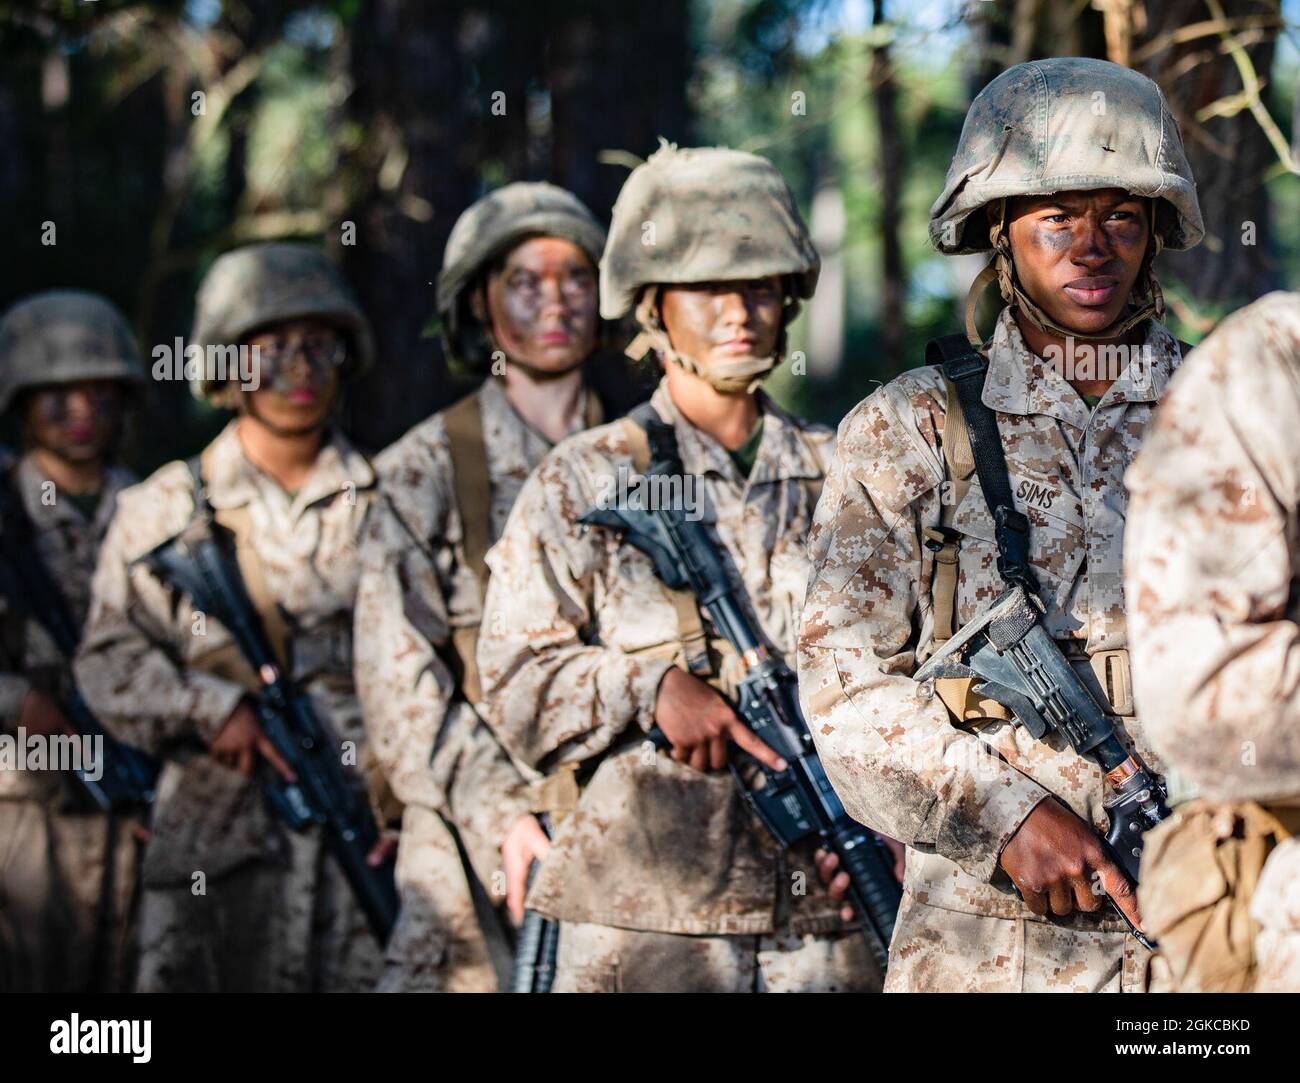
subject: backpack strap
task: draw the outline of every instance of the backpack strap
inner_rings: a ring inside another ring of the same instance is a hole
[[[950,488],[941,494],[940,525],[936,528],[925,528],[925,545],[934,555],[934,568],[931,586],[934,640],[939,643],[950,639],[956,630],[956,597],[960,535],[953,525],[957,511],[969,491],[975,465],[969,430],[955,385],[943,374],[946,391],[946,406],[942,446]]]
[[[988,360],[970,345],[965,335],[953,334],[932,340],[926,347],[926,363],[941,365],[945,376],[955,388],[969,434],[975,469],[988,507],[993,518],[998,555],[998,572],[1006,582],[1022,585],[1031,592],[1036,592],[1038,584],[1029,562],[1029,519],[1015,507],[995,411],[983,404],[981,396],[988,370]]]

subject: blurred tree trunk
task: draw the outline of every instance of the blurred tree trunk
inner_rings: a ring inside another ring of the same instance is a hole
[[[349,68],[354,87],[346,110],[359,143],[349,162],[357,190],[344,218],[356,224],[355,244],[340,248],[345,268],[376,331],[377,366],[350,394],[349,428],[362,446],[377,450],[454,396],[440,348],[426,331],[434,319],[435,283],[446,239],[455,218],[477,194],[479,146],[467,136],[466,99],[469,76],[460,45],[464,4],[451,1],[419,6],[395,0],[373,0],[363,6],[351,28]]]
[[[1143,21],[1137,5],[1131,6],[1132,65],[1162,85],[1178,121],[1197,185],[1207,239],[1190,253],[1169,253],[1161,257],[1162,268],[1176,276],[1193,301],[1192,309],[1182,307],[1176,297],[1170,297],[1176,311],[1194,327],[1221,310],[1243,303],[1279,286],[1278,270],[1271,256],[1271,207],[1264,181],[1266,172],[1279,161],[1260,124],[1246,109],[1231,115],[1207,116],[1201,111],[1243,90],[1242,73],[1211,20],[1213,7],[1204,0],[1145,0]],[[1261,80],[1268,79],[1274,58],[1280,15],[1276,0],[1220,0],[1221,8],[1238,43]],[[1213,310],[1198,317],[1196,302]]]
[[[870,78],[878,132],[878,148],[881,191],[879,226],[882,244],[882,277],[880,335],[883,351],[890,364],[902,369],[907,326],[905,317],[907,282],[900,232],[902,227],[902,184],[907,171],[905,148],[899,129],[896,81],[890,47],[886,39],[873,47],[870,68]],[[873,0],[873,27],[882,28],[886,19],[883,0]]]
[[[685,145],[690,138],[686,89],[690,74],[690,0],[632,0],[616,5],[590,0],[551,0],[552,31],[547,68],[552,110],[551,180],[572,190],[599,215],[606,217],[628,172],[624,167],[597,160],[601,151],[624,150],[644,159],[656,148],[658,135]],[[633,43],[637,54],[652,59],[646,64],[630,63],[626,48],[611,48],[611,42]]]

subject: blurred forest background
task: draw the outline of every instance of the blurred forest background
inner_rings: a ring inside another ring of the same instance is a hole
[[[1005,66],[1036,57],[1085,54],[1124,63],[1157,79],[1173,102],[1199,183],[1208,237],[1193,253],[1162,256],[1159,266],[1177,332],[1195,342],[1228,310],[1275,287],[1300,288],[1300,191],[1294,146],[1300,0],[335,0],[279,3],[261,0],[0,0],[0,307],[38,288],[77,287],[103,291],[131,316],[145,351],[188,333],[195,287],[216,253],[241,242],[285,236],[321,239],[341,261],[375,324],[381,363],[348,400],[348,426],[372,450],[465,391],[442,361],[433,320],[433,287],[446,237],[458,213],[486,190],[513,179],[548,179],[572,189],[605,220],[627,171],[664,137],[683,145],[723,143],[768,155],[791,181],[825,260],[819,293],[800,318],[791,342],[808,355],[806,376],[784,369],[771,383],[780,400],[831,424],[879,382],[919,362],[926,338],[959,326],[958,305],[983,258],[943,259],[929,248],[925,227],[972,95]],[[129,458],[142,470],[200,447],[222,422],[176,384],[155,383]]]

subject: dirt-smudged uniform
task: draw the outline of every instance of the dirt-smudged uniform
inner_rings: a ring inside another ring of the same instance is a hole
[[[383,492],[365,545],[356,614],[356,678],[377,760],[405,809],[398,872],[404,907],[390,947],[383,987],[407,990],[492,991],[497,983],[449,822],[457,827],[479,878],[491,890],[500,886],[498,846],[515,819],[530,810],[523,778],[463,695],[447,660],[454,630],[478,627],[482,613],[480,578],[465,556],[463,526],[454,496],[454,469],[442,413],[416,426],[375,460]],[[514,412],[499,382],[491,376],[478,393],[491,491],[489,540],[499,538],[517,494],[551,445]]]
[[[549,774],[570,767],[592,770],[576,810],[561,823],[529,898],[529,906],[563,923],[555,990],[712,990],[869,988],[874,974],[859,932],[845,931],[806,854],[784,854],[743,804],[729,773],[699,773],[654,750],[644,737],[653,724],[657,689],[667,668],[682,661],[678,616],[645,556],[603,530],[584,528],[576,520],[599,500],[615,500],[619,479],[635,476],[633,453],[621,425],[606,425],[567,439],[548,456],[522,490],[503,535],[489,557],[492,573],[478,655],[490,722],[514,758]],[[799,422],[762,396],[764,431],[752,473],[744,479],[724,448],[683,419],[662,383],[650,401],[674,426],[685,470],[701,479],[699,505],[730,557],[731,564],[773,648],[791,651],[807,574],[804,540],[812,517],[812,493],[830,450],[831,432]],[[725,666],[711,684],[734,693],[735,671]]]
[[[129,923],[138,862],[138,844],[130,830],[139,819],[118,813],[111,817],[93,807],[74,778],[63,772],[0,770],[0,836],[4,841],[0,878],[0,989],[25,992],[119,990],[129,987]],[[88,519],[66,495],[63,499],[29,454],[16,464],[0,462],[0,471],[9,472],[35,532],[38,555],[61,590],[75,621],[86,619],[97,553],[110,523],[118,493],[136,481],[127,470],[109,466],[94,516]],[[16,721],[29,688],[35,685],[58,697],[67,693],[71,676],[67,663],[40,624],[12,612],[0,597],[0,731],[15,737]],[[106,876],[109,880],[109,912],[100,914]]]
[[[1300,507],[1300,294],[1270,294],[1227,319],[1190,357],[1173,382],[1148,441],[1126,478],[1131,492],[1132,518],[1125,545],[1137,695],[1152,743],[1203,798],[1213,801],[1300,806],[1300,691],[1294,659],[1300,638],[1300,568],[1297,511]],[[1293,837],[1271,852],[1249,907],[1261,927],[1255,946],[1258,991],[1300,991],[1300,841]],[[1179,883],[1189,895],[1202,895],[1211,885]]]
[[[120,491],[136,480],[112,461],[120,434],[121,413],[110,420],[92,403],[87,438],[87,414],[69,415],[66,398],[47,420],[57,432],[71,415],[83,432],[70,447],[57,448],[43,440],[32,411],[48,409],[32,398],[64,390],[87,396],[85,381],[114,384],[124,396],[144,381],[144,370],[125,316],[103,297],[73,289],[36,293],[12,306],[0,320],[0,413],[17,414],[28,449],[17,461],[0,448],[0,481],[25,512],[35,539],[36,554],[61,594],[71,619],[80,627],[87,614],[94,565]],[[133,962],[132,922],[140,846],[134,835],[140,816],[125,810],[101,812],[70,773],[16,768],[0,771],[0,990],[27,992],[120,991],[131,987]],[[29,692],[45,693],[61,704],[72,687],[69,663],[39,620],[23,615],[0,592],[0,732],[16,742]],[[103,479],[92,506],[58,487],[41,464],[42,453],[84,461],[87,453],[104,463]],[[91,450],[100,426],[108,442],[98,455]]]
[[[1042,743],[1011,723],[993,720],[976,735],[955,728],[931,685],[919,685],[909,676],[933,647],[932,558],[923,531],[940,525],[941,502],[949,492],[942,447],[947,395],[939,369],[930,365],[901,376],[860,404],[840,425],[837,449],[810,542],[813,576],[804,613],[799,656],[801,698],[826,769],[851,816],[908,844],[904,897],[894,937],[886,988],[982,991],[1143,989],[1148,954],[1108,910],[1049,921],[1031,914],[996,864],[1000,850],[1039,801],[1052,794],[1100,831],[1106,827],[1101,771],[1055,735]],[[1001,314],[991,346],[983,402],[996,411],[1017,508],[1031,520],[1029,558],[1040,579],[1049,633],[1079,654],[1123,649],[1127,642],[1121,562],[1125,501],[1122,479],[1180,354],[1175,341],[1159,322],[1147,325],[1148,363],[1127,368],[1092,412],[1057,369],[1029,353],[1009,308]],[[953,519],[960,536],[956,624],[964,624],[1001,592],[992,519],[977,477]],[[1117,729],[1149,756],[1137,719],[1116,718]]]
[[[226,629],[153,573],[140,559],[187,528],[195,515],[194,479],[188,464],[175,461],[121,496],[95,575],[90,616],[75,669],[85,697],[115,736],[165,758],[142,873],[139,989],[150,991],[361,991],[372,987],[382,967],[382,953],[318,827],[299,834],[284,828],[266,805],[259,783],[219,761],[210,748],[259,682]],[[215,520],[231,531],[243,579],[272,640],[283,638],[285,674],[308,695],[365,804],[368,749],[352,672],[352,614],[359,574],[359,545],[377,496],[376,476],[368,460],[328,423],[329,398],[305,432],[321,436],[315,459],[292,494],[250,460],[241,441],[241,426],[258,424],[248,387],[241,389],[229,371],[210,363],[193,383],[195,394],[242,412],[202,453],[198,465]],[[368,323],[340,274],[323,252],[309,245],[275,242],[237,248],[218,257],[199,289],[191,344],[232,350],[259,332],[299,320],[314,321],[345,337],[346,347],[318,365],[329,378],[295,387],[332,386],[369,366],[374,352]],[[285,371],[317,375],[300,335],[280,365],[265,357],[257,374],[270,380],[255,393],[285,398],[277,386]]]
[[[166,758],[143,867],[139,985],[142,990],[360,991],[370,987],[380,971],[381,952],[318,828],[299,834],[283,829],[264,804],[258,783],[217,763],[205,750],[249,688],[244,665],[227,631],[137,561],[186,527],[194,511],[192,480],[185,463],[172,463],[122,495],[95,574],[93,607],[76,668],[85,696],[115,736]],[[307,481],[293,499],[246,458],[232,422],[204,453],[208,498],[216,512],[244,507],[252,519],[248,542],[258,557],[269,590],[291,627],[290,675],[311,697],[322,722],[339,742],[355,742],[358,764],[366,738],[351,672],[352,607],[358,576],[358,543],[375,498],[375,474],[366,459],[337,432],[326,442]]]
[[[499,370],[501,359],[518,368],[524,360],[498,348],[486,288],[492,269],[527,241],[538,238],[566,240],[584,254],[594,271],[606,235],[596,218],[572,193],[547,183],[517,182],[493,190],[462,212],[449,235],[436,293],[444,350],[454,365],[486,377],[477,392],[414,427],[376,460],[383,492],[365,546],[355,625],[357,683],[377,761],[404,810],[397,873],[402,905],[380,988],[387,991],[493,991],[507,969],[509,947],[502,914],[493,908],[507,889],[500,848],[513,823],[531,810],[525,780],[477,714],[481,697],[474,668],[474,645],[482,613],[486,548],[500,536],[515,498],[552,443],[523,420],[506,394],[507,375],[529,380],[527,364],[513,374]],[[575,414],[572,432],[600,416],[597,394],[588,386]],[[586,360],[579,349],[570,360],[575,368]]]

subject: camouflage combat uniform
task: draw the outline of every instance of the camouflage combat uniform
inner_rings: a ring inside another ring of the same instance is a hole
[[[929,685],[917,685],[908,675],[933,647],[932,562],[923,531],[937,527],[947,486],[942,445],[947,397],[940,370],[932,365],[901,376],[858,406],[841,424],[837,451],[810,544],[814,570],[799,653],[801,697],[826,767],[851,816],[908,844],[903,904],[896,927],[887,990],[1141,989],[1147,954],[1108,910],[1049,921],[1029,913],[996,865],[1001,849],[1038,802],[1052,793],[1086,821],[1105,829],[1101,772],[1055,736],[1042,743],[1011,723],[992,722],[976,736],[956,729]],[[1049,632],[1076,655],[1125,648],[1126,630],[1120,559],[1125,512],[1122,479],[1180,354],[1164,326],[1152,322],[1146,334],[1153,364],[1147,373],[1126,370],[1093,412],[1055,369],[1029,352],[1008,308],[998,319],[982,401],[997,413],[1017,508],[1031,519],[1030,561],[1039,576]],[[1001,592],[992,519],[976,477],[952,522],[959,535],[957,621],[964,624]],[[1149,755],[1136,718],[1119,718],[1118,728]],[[981,739],[999,756],[979,753]]]
[[[453,467],[441,413],[418,425],[376,460],[384,494],[365,545],[356,614],[356,678],[377,755],[395,795],[405,805],[398,871],[404,910],[390,948],[385,988],[492,991],[497,983],[470,896],[468,878],[447,821],[458,826],[477,875],[493,894],[501,893],[498,847],[516,818],[530,810],[524,781],[458,688],[455,675],[444,659],[454,631],[479,626],[482,603],[479,573],[466,560],[463,529],[452,489]],[[491,489],[491,540],[496,542],[521,486],[551,445],[513,411],[498,380],[490,378],[478,392]]]
[[[75,668],[86,699],[116,736],[165,758],[142,873],[139,989],[146,991],[359,991],[373,987],[382,967],[382,952],[318,828],[298,834],[283,828],[264,803],[258,782],[220,764],[206,749],[256,682],[227,631],[138,561],[186,528],[195,512],[192,474],[185,463],[174,462],[122,495],[95,574],[92,609]],[[249,462],[233,421],[200,457],[207,495],[217,517],[234,529],[250,594],[258,596],[248,572],[250,559],[287,628],[288,675],[310,696],[322,723],[342,745],[346,763],[365,765],[365,734],[352,674],[352,612],[359,573],[359,544],[378,491],[371,464],[337,431],[328,434],[300,491],[291,495]],[[324,256],[305,245],[263,245],[234,251],[217,261],[200,291],[195,340],[237,343],[250,329],[278,320],[313,315],[345,327],[363,317]],[[353,336],[353,346],[368,360],[368,339]],[[225,389],[204,386],[209,396]]]
[[[810,542],[813,571],[800,637],[800,695],[826,769],[850,816],[907,844],[904,898],[895,928],[886,991],[1143,990],[1150,981],[1148,955],[1110,908],[1048,920],[1031,914],[998,864],[1001,850],[1039,801],[1051,794],[1098,830],[1105,828],[1101,771],[1055,734],[1040,742],[1010,722],[992,719],[958,730],[931,682],[916,684],[909,675],[935,649],[934,552],[927,546],[954,491],[942,451],[948,396],[940,368],[931,365],[902,375],[857,406],[840,425],[837,450]],[[1089,408],[1058,368],[1031,354],[1008,307],[984,351],[989,366],[981,401],[995,411],[1016,506],[1030,521],[1029,554],[1046,607],[1045,624],[1095,691],[1101,691],[1092,667],[1127,645],[1120,551],[1126,510],[1122,480],[1181,352],[1157,318],[1146,323],[1144,353],[1121,373],[1094,410]],[[1173,207],[1164,244],[1184,246],[1200,238],[1199,216],[1172,120],[1154,83],[1106,62],[1069,59],[1020,64],[991,83],[973,104],[945,191],[932,211],[931,237],[943,252],[996,248],[995,267],[1011,269],[1004,240],[984,238],[986,200],[1070,188],[1120,187],[1150,196],[1161,183]],[[957,538],[956,627],[971,619],[1005,588],[997,570],[994,525],[977,476],[950,522]],[[1116,729],[1146,757],[1149,750],[1130,704],[1113,701]],[[1083,87],[1109,94],[1109,113],[1091,114]],[[1129,159],[1112,163],[1102,150],[1117,146],[1119,124]],[[1001,275],[1007,302],[1022,309],[1024,292]],[[1073,127],[1078,139],[1053,142],[1048,134]]]
[[[132,831],[141,818],[125,812],[106,814],[96,808],[73,777],[61,772],[0,770],[0,992],[119,991],[130,987],[134,947],[131,936],[139,845]],[[143,373],[125,319],[104,299],[70,290],[39,295],[15,306],[0,325],[1,411],[18,388],[102,378],[140,383]],[[94,513],[90,518],[48,479],[31,453],[16,461],[0,454],[0,483],[11,484],[32,525],[39,557],[58,586],[75,622],[86,619],[96,556],[114,510],[118,493],[135,480],[126,469],[109,465]],[[13,610],[0,593],[0,732],[16,739],[18,720],[28,691],[35,686],[60,699],[70,688],[69,666],[43,627]]]
[[[476,913],[474,894],[481,884],[494,904],[505,891],[498,848],[515,819],[531,810],[525,781],[476,714],[473,642],[481,617],[484,568],[475,566],[457,498],[456,459],[445,411],[417,425],[375,460],[382,491],[363,551],[355,621],[356,679],[369,733],[380,767],[404,810],[397,874],[403,909],[388,949],[382,991],[494,991],[499,983],[493,964],[505,940],[495,912]],[[467,209],[452,231],[438,287],[448,353],[463,364],[475,365],[475,323],[459,302],[485,263],[527,237],[540,233],[573,239],[597,264],[605,232],[574,196],[550,185],[521,183],[499,189]],[[500,379],[491,375],[475,394],[489,492],[482,497],[488,519],[485,542],[496,542],[523,483],[551,445],[512,409]],[[575,430],[595,405],[594,393],[587,390]],[[468,867],[462,859],[457,840],[471,859]]]
[[[615,423],[569,438],[550,454],[523,488],[501,540],[488,558],[492,571],[479,656],[490,721],[506,747],[521,763],[552,771],[565,765],[595,768],[576,809],[557,829],[552,850],[529,896],[530,907],[563,922],[555,990],[712,990],[865,988],[874,974],[859,933],[844,929],[806,854],[785,855],[743,804],[729,773],[699,773],[646,746],[660,679],[682,656],[677,613],[654,576],[651,560],[605,532],[575,522],[635,461],[622,427]],[[764,430],[756,462],[747,482],[720,445],[682,419],[663,384],[650,401],[674,425],[686,471],[703,479],[702,498],[765,633],[778,650],[791,650],[807,571],[803,544],[832,434],[801,423],[763,398]],[[734,693],[734,668],[712,682]]]
[[[1296,516],[1300,498],[1300,294],[1270,295],[1229,318],[1193,353],[1172,386],[1145,447],[1126,478],[1132,493],[1132,520],[1125,544],[1137,691],[1152,742],[1204,798],[1218,802],[1251,802],[1300,809],[1300,721],[1293,659],[1300,630],[1300,547]],[[1270,853],[1249,907],[1261,928],[1255,942],[1257,991],[1300,991],[1300,840],[1293,836]],[[1188,909],[1214,902],[1214,882],[1171,884]]]

